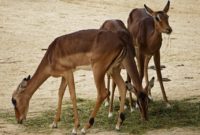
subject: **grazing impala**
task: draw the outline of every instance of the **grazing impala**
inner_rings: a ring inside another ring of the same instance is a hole
[[[120,20],[116,19],[117,20],[107,20],[102,24],[103,25],[99,28],[103,30],[108,30],[116,33],[122,31],[126,34],[128,38],[127,41],[129,41],[131,45],[132,40],[131,36],[124,23]],[[113,106],[114,94],[116,85],[113,81],[112,85],[111,100],[110,100],[108,95],[107,100],[107,102],[105,103],[109,104],[109,112],[108,117],[112,117],[113,115]],[[129,105],[131,112],[134,110],[133,105],[132,93],[130,92],[129,93]],[[132,87],[130,78],[127,73],[127,78],[126,85],[129,91],[134,87]],[[154,76],[149,83],[148,91],[150,91],[150,90],[154,85]],[[108,80],[107,85],[109,91],[110,81],[110,77],[108,74]],[[134,54],[132,55],[135,56],[135,51],[130,53]],[[124,68],[122,64],[120,67],[120,68]]]
[[[39,65],[32,78],[29,77],[22,80],[17,89],[13,93],[12,98],[12,102],[14,106],[15,113],[16,119],[18,123],[22,123],[26,119],[27,111],[28,113],[29,102],[31,98],[34,93],[43,82],[51,76],[56,77],[62,77],[62,79],[59,90],[59,96],[58,107],[61,107],[61,105],[63,94],[67,85],[69,86],[69,91],[73,106],[74,118],[74,128],[72,132],[75,135],[79,126],[79,121],[77,108],[76,97],[73,72],[77,70],[86,66],[89,66],[93,72],[95,82],[97,90],[97,100],[94,109],[91,114],[89,120],[81,131],[83,133],[93,125],[95,117],[102,103],[109,93],[105,87],[104,77],[106,73],[110,74],[115,82],[119,88],[119,92],[121,97],[119,114],[116,126],[116,129],[120,129],[120,125],[121,125],[125,118],[123,111],[124,111],[125,93],[126,86],[120,74],[119,70],[119,66],[121,62],[127,71],[131,78],[134,84],[135,88],[135,92],[138,100],[142,118],[147,120],[148,98],[146,91],[142,88],[142,84],[136,66],[133,54],[132,56],[133,47],[127,43],[126,36],[123,32],[115,33],[109,31],[97,30],[83,30],[74,33],[62,36],[57,38],[51,43]],[[58,122],[60,116],[59,112],[57,112],[54,123]]]
[[[129,37],[128,41],[132,42],[130,34],[123,22],[121,20],[115,19],[117,20],[106,20],[102,25],[100,28],[102,30],[108,30],[113,32],[117,32],[122,31],[127,34],[127,37]],[[105,106],[109,105],[109,112],[108,117],[112,117],[113,116],[112,112],[113,110],[113,106],[114,94],[116,85],[113,81],[112,84],[112,88],[111,97],[111,101],[108,95],[107,100],[105,103]],[[129,92],[130,97],[129,100],[131,111],[133,111],[132,98],[131,92]],[[108,74],[107,78],[108,76],[107,83],[107,87],[110,92],[110,77]],[[132,52],[135,57],[135,52],[136,51]],[[120,67],[123,68],[123,66]],[[127,79],[128,81],[128,78]]]
[[[133,9],[129,15],[128,22],[128,29],[130,32],[133,38],[133,43],[135,47],[140,77],[143,78],[144,75],[146,83],[148,83],[148,72],[147,70],[149,61],[153,55],[158,79],[161,89],[164,100],[166,102],[167,106],[171,106],[170,105],[167,98],[163,84],[161,71],[160,66],[160,50],[162,43],[162,33],[171,34],[172,30],[168,22],[168,17],[167,13],[169,9],[170,5],[170,1],[168,1],[168,2],[163,10],[155,12],[151,9],[145,5],[144,4],[144,8],[140,9]],[[148,95],[151,95],[151,91],[149,91]]]

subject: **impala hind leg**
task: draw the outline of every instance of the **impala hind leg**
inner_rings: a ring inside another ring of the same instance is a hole
[[[72,132],[73,135],[76,135],[77,134],[77,130],[80,125],[79,123],[79,119],[77,106],[76,95],[75,89],[74,76],[72,71],[71,71],[69,72],[68,72],[67,76],[67,80],[69,88],[70,97],[72,101],[73,106],[74,120],[74,128]]]
[[[133,103],[132,91],[131,93],[130,91],[133,89],[133,85],[131,83],[131,79],[129,75],[127,73],[127,81],[125,82],[126,84],[126,88],[129,92],[128,92],[129,94],[129,99],[128,97],[129,100],[129,104],[130,110],[132,113],[135,109]]]
[[[63,76],[62,78],[59,90],[58,95],[59,95],[58,102],[57,111],[55,116],[54,121],[52,125],[52,128],[57,128],[57,124],[59,120],[60,122],[61,112],[62,104],[62,100],[64,95],[67,84],[67,82],[65,78]]]
[[[111,98],[109,106],[109,111],[108,118],[112,117],[113,115],[113,108],[114,96],[116,85],[114,81],[112,81],[112,87]]]
[[[156,69],[158,80],[160,84],[161,89],[164,101],[166,102],[167,107],[170,107],[171,106],[167,98],[164,87],[162,79],[162,77],[160,65],[160,52],[158,51],[154,56],[154,61]]]
[[[135,108],[133,106],[133,100],[132,93],[131,92],[127,92],[129,93],[129,99],[128,97],[129,101],[130,112],[134,112],[135,110]]]
[[[90,116],[90,118],[88,122],[89,123],[86,123],[84,127],[81,131],[82,134],[85,134],[87,130],[88,129],[93,126],[95,118],[100,107],[102,103],[106,98],[109,94],[108,90],[106,89],[105,84],[104,77],[106,73],[106,70],[103,70],[103,67],[98,65],[94,65],[96,66],[93,66],[93,70],[94,78],[97,90],[97,98],[94,109],[93,110]]]
[[[114,81],[117,85],[118,86],[121,99],[120,102],[120,108],[117,122],[116,126],[116,130],[120,130],[120,127],[125,119],[124,108],[125,103],[126,91],[126,87],[125,83],[120,74],[120,72],[119,68],[115,68],[114,70],[113,68],[113,71],[111,75]]]
[[[107,88],[110,93],[110,75],[107,74]],[[109,106],[110,102],[110,97],[109,95],[106,99],[105,103],[105,107]]]

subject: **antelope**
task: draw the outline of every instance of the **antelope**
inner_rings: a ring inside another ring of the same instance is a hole
[[[147,85],[148,81],[148,64],[152,56],[154,57],[154,61],[156,69],[158,80],[159,81],[163,97],[164,100],[168,108],[170,105],[166,95],[162,79],[162,76],[160,66],[160,50],[162,43],[162,33],[171,34],[172,30],[172,29],[169,24],[168,20],[169,16],[167,14],[168,11],[170,6],[170,1],[168,1],[166,5],[162,11],[154,11],[144,4],[144,8],[140,9],[137,8],[132,10],[129,15],[128,20],[128,29],[132,37],[134,47],[135,47],[138,66],[141,79],[145,76],[145,81]],[[150,91],[148,91],[149,98],[152,99],[151,93],[151,89]]]
[[[131,37],[129,32],[124,24],[121,20],[117,19],[115,20],[106,20],[102,25],[100,28],[102,30],[108,30],[114,32],[124,31],[127,35],[127,38],[128,36],[130,41],[131,41]],[[111,101],[108,95],[107,100],[105,103],[105,106],[108,106],[109,104],[109,112],[108,117],[112,117],[113,116],[112,112],[113,110],[113,106],[114,94],[116,85],[113,81],[112,84],[112,88],[111,97]],[[132,96],[131,92],[129,92],[129,96],[130,96],[129,100],[131,111],[135,110],[133,109],[132,100]],[[110,77],[108,74],[107,79],[107,86],[109,92],[110,90]],[[122,66],[119,67],[123,68]],[[132,52],[134,53],[136,51]],[[133,54],[133,55],[135,56],[135,54]],[[132,85],[130,84],[129,84],[130,86]],[[128,77],[127,78],[128,80]]]
[[[94,120],[101,105],[104,100],[109,94],[108,90],[106,89],[105,84],[104,78],[106,73],[110,75],[119,88],[119,92],[121,97],[119,114],[117,120],[116,129],[119,130],[121,125],[125,119],[124,110],[125,95],[126,89],[125,83],[122,78],[119,71],[119,66],[121,62],[125,68],[130,76],[134,84],[135,90],[141,113],[141,118],[147,121],[148,117],[147,113],[148,111],[148,97],[146,91],[146,86],[144,89],[142,86],[142,82],[141,82],[132,53],[134,49],[126,40],[126,36],[123,32],[115,33],[108,31],[91,29],[89,30],[83,30],[69,34],[58,37],[50,44],[45,54],[32,77],[24,78],[12,95],[12,103],[14,106],[15,116],[18,123],[21,125],[26,118],[28,112],[29,104],[31,98],[35,92],[50,76],[57,77],[61,77],[62,79],[58,93],[59,97],[58,102],[58,110],[54,119],[55,124],[59,121],[60,117],[61,105],[64,92],[68,84],[69,87],[69,91],[73,106],[74,120],[74,127],[71,134],[76,134],[79,126],[79,118],[77,108],[76,94],[75,90],[74,77],[73,72],[81,68],[86,69],[91,69],[93,72],[94,79],[97,90],[97,98],[96,103],[87,123],[84,126],[81,131],[84,134],[94,124]]]
[[[122,21],[118,19],[113,19],[115,20],[106,20],[102,25],[100,28],[102,30],[108,30],[116,33],[122,31],[126,33],[127,37],[129,37],[128,41],[132,42],[131,36],[128,30],[125,25]],[[116,85],[113,81],[112,84],[112,89],[111,96],[111,100],[110,100],[108,95],[107,100],[105,103],[105,106],[108,106],[109,104],[109,112],[108,117],[112,117],[113,115],[113,106],[114,94]],[[132,92],[131,91],[134,87],[132,86],[130,78],[128,74],[127,75],[126,87],[129,91],[129,104],[131,112],[133,112],[134,111],[133,104]],[[154,76],[149,83],[148,88],[149,89],[151,89],[154,85]],[[110,90],[109,85],[110,87],[110,77],[108,74],[107,79],[107,85],[108,91]],[[132,52],[135,58],[135,49],[134,52]],[[122,69],[124,68],[122,64],[120,67]]]

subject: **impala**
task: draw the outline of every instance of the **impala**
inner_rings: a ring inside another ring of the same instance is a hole
[[[130,38],[126,40],[130,40],[128,41],[132,42],[130,34],[126,27],[122,21],[117,19],[116,20],[112,19],[114,20],[106,20],[102,25],[100,28],[102,30],[108,30],[113,32],[117,32],[115,33],[122,31],[128,35],[126,36]],[[107,100],[105,103],[105,106],[108,106],[109,104],[109,112],[108,117],[112,117],[113,116],[112,111],[113,113],[113,106],[114,94],[116,85],[113,81],[112,83],[111,100],[110,99],[108,95]],[[132,96],[131,92],[129,92],[129,96],[130,96],[129,100],[129,104],[131,111],[135,110],[133,108]],[[108,74],[107,79],[107,87],[110,92],[110,77]],[[130,80],[128,80],[129,78],[127,77],[128,82],[130,83]],[[132,52],[134,56],[135,56],[134,52],[136,51]],[[122,64],[120,67],[121,68],[123,68]],[[132,85],[130,84],[126,84],[130,86]]]
[[[154,57],[154,61],[156,69],[158,80],[160,84],[161,89],[164,100],[165,101],[167,106],[169,107],[170,105],[166,95],[162,79],[162,76],[160,66],[160,50],[162,43],[162,33],[171,34],[172,30],[168,22],[169,15],[168,17],[167,12],[168,12],[170,5],[170,1],[168,1],[166,5],[162,11],[156,11],[156,12],[149,8],[148,6],[144,5],[144,8],[139,9],[137,8],[132,10],[129,15],[128,20],[128,29],[131,34],[133,42],[133,44],[135,47],[138,66],[141,79],[143,79],[143,76],[145,76],[145,81],[147,85],[148,81],[148,64],[152,56]],[[149,97],[152,98],[151,95],[151,91],[148,91]]]
[[[45,54],[35,72],[32,77],[24,78],[12,95],[12,101],[14,108],[16,119],[18,123],[22,123],[26,118],[28,110],[29,104],[30,99],[41,84],[45,81],[51,76],[56,77],[62,77],[62,79],[59,90],[58,110],[55,117],[54,122],[56,125],[60,118],[60,114],[61,106],[63,95],[67,85],[69,86],[69,91],[73,106],[74,118],[74,127],[72,131],[73,134],[77,134],[77,130],[79,126],[79,118],[77,109],[76,96],[73,72],[79,69],[84,68],[90,68],[93,72],[94,79],[97,90],[97,98],[95,106],[91,114],[88,122],[86,123],[81,131],[83,133],[93,125],[95,117],[99,108],[104,100],[109,94],[109,93],[105,86],[104,78],[106,73],[112,76],[113,80],[117,84],[121,98],[120,104],[120,108],[116,126],[116,129],[119,129],[125,118],[124,111],[124,107],[126,87],[124,82],[120,74],[119,69],[121,62],[125,68],[130,76],[135,88],[135,92],[138,100],[141,112],[141,116],[143,119],[147,119],[148,99],[147,92],[142,88],[142,83],[139,76],[134,59],[134,55],[132,55],[133,50],[133,46],[127,42],[127,37],[124,32],[114,33],[109,31],[99,30],[94,30],[84,30],[61,36],[55,39],[49,46]]]
[[[127,41],[132,42],[132,40],[131,36],[124,23],[120,20],[116,19],[117,20],[107,20],[102,24],[103,25],[99,28],[103,30],[108,30],[116,33],[122,31],[126,34],[128,38]],[[126,87],[129,91],[129,106],[132,113],[134,109],[133,107],[133,103],[132,92],[131,92],[134,87],[132,86],[130,78],[128,74],[127,75]],[[113,115],[113,106],[114,94],[116,85],[113,81],[112,85],[111,100],[110,100],[108,95],[107,100],[107,102],[105,103],[109,104],[109,112],[108,117],[112,117]],[[149,85],[147,86],[149,86],[147,91],[151,91],[150,90],[154,85],[154,76],[149,83]],[[108,77],[107,81],[107,85],[109,91],[110,81],[110,77],[108,74],[107,79]],[[135,57],[135,51],[131,52],[129,53],[132,53]],[[122,64],[120,67],[121,69],[124,68]]]

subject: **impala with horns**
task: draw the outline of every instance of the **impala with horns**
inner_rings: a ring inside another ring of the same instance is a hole
[[[154,61],[156,69],[158,80],[160,84],[161,89],[164,101],[165,101],[167,106],[169,107],[170,105],[167,98],[164,87],[162,79],[162,76],[160,66],[160,50],[162,43],[162,33],[171,34],[172,30],[168,22],[169,15],[168,17],[167,12],[168,12],[170,5],[170,1],[168,1],[166,5],[162,11],[154,11],[148,7],[149,6],[144,5],[144,8],[140,9],[137,8],[132,10],[128,18],[128,29],[133,39],[133,44],[135,47],[136,54],[139,71],[139,73],[142,80],[145,75],[145,80],[147,84],[148,82],[148,64],[152,56],[154,57]],[[150,98],[152,98],[151,95],[151,91],[148,92]]]
[[[106,73],[110,74],[117,85],[119,89],[119,92],[121,97],[119,114],[117,120],[116,129],[119,129],[125,118],[124,111],[125,94],[126,88],[125,83],[122,78],[119,71],[119,66],[122,62],[125,68],[133,81],[139,102],[141,102],[143,110],[142,114],[142,118],[147,119],[147,114],[146,101],[147,97],[146,92],[143,88],[136,66],[133,54],[132,56],[133,46],[126,43],[126,36],[123,32],[115,33],[109,31],[99,30],[91,29],[93,30],[84,30],[61,36],[57,38],[51,43],[46,52],[32,78],[29,77],[22,80],[22,81],[14,92],[12,96],[12,102],[14,106],[15,113],[16,119],[18,123],[22,123],[26,119],[27,111],[28,113],[29,102],[31,98],[40,85],[45,81],[51,76],[56,77],[62,77],[62,79],[59,90],[59,99],[58,104],[60,105],[62,101],[63,94],[67,85],[69,86],[69,91],[73,106],[74,118],[74,128],[72,132],[73,134],[77,134],[77,130],[79,126],[79,118],[77,109],[76,96],[73,72],[85,66],[89,66],[93,72],[95,84],[97,89],[97,98],[95,106],[90,116],[89,121],[85,125],[81,131],[83,133],[93,125],[95,117],[99,108],[104,100],[109,94],[105,86],[104,78]],[[59,112],[57,112],[54,122],[56,123],[59,119]]]
[[[126,34],[127,38],[127,41],[131,42],[129,43],[131,46],[132,39],[130,34],[128,30],[123,22],[124,21],[122,21],[118,19],[113,19],[111,20],[106,20],[102,25],[100,28],[102,30],[108,30],[116,33],[122,31]],[[113,115],[113,106],[114,94],[116,86],[116,85],[113,80],[112,83],[112,85],[111,100],[108,95],[107,100],[107,102],[106,100],[105,106],[109,105],[109,112],[108,117],[112,117]],[[129,106],[132,113],[134,109],[133,106],[133,100],[131,91],[133,88],[132,83],[131,85],[131,80],[128,74],[127,75],[126,88],[130,91],[129,94]],[[154,77],[153,77],[150,82],[148,89],[151,89],[154,85]],[[107,87],[109,91],[110,89],[110,75],[108,75],[107,78],[108,78],[107,81]],[[135,58],[135,51],[129,53],[132,53]],[[122,64],[120,67],[122,69],[124,68]],[[146,90],[149,91],[151,90]],[[138,107],[141,108],[143,107]],[[120,73],[120,70],[119,71]]]

